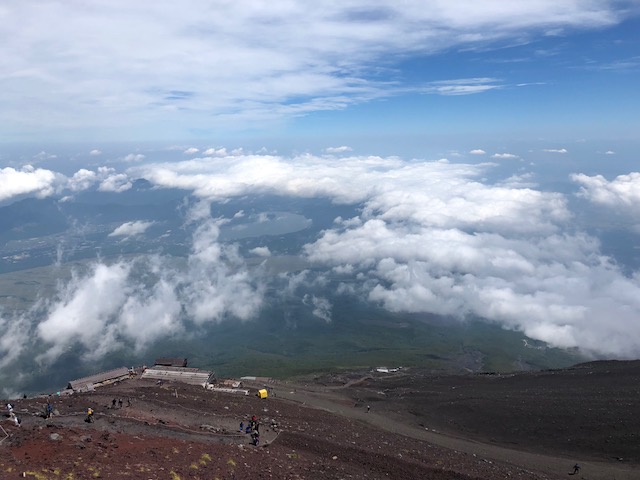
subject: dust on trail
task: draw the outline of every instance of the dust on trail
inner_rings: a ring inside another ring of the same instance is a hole
[[[543,473],[553,478],[564,478],[572,472],[574,463],[580,464],[581,470],[579,474],[571,478],[595,480],[639,480],[640,474],[636,466],[617,464],[591,460],[587,458],[573,458],[547,455],[513,449],[463,438],[396,421],[388,416],[376,413],[373,409],[369,412],[364,409],[355,407],[351,400],[337,393],[343,388],[306,385],[296,385],[294,390],[291,385],[283,383],[275,385],[277,398],[299,403],[371,425],[390,432],[425,441],[449,449],[462,452],[490,461],[496,461]],[[364,378],[349,382],[354,385],[366,379]]]

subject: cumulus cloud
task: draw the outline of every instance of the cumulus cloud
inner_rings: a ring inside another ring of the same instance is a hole
[[[90,156],[99,156],[103,153],[101,151],[97,149],[94,149],[89,152]]]
[[[194,229],[190,254],[182,268],[168,267],[170,262],[137,262],[135,267],[149,272],[146,285],[139,285],[128,262],[98,263],[87,272],[77,274],[46,308],[45,320],[38,328],[38,338],[48,346],[42,360],[51,360],[71,345],[80,344],[92,352],[106,352],[130,344],[140,349],[154,340],[154,332],[136,327],[138,311],[168,312],[158,318],[160,332],[182,333],[189,325],[199,327],[228,318],[252,319],[263,305],[267,279],[247,268],[237,246],[219,242],[220,228],[230,220],[211,218],[211,201],[256,195],[276,195],[297,198],[324,197],[333,202],[357,207],[352,218],[339,218],[302,249],[301,256],[313,269],[276,278],[285,284],[282,295],[299,294],[314,316],[330,321],[332,307],[325,291],[327,275],[350,277],[338,287],[339,293],[361,296],[394,312],[424,312],[460,318],[483,318],[560,347],[579,347],[584,351],[620,357],[637,356],[640,352],[640,275],[626,274],[602,252],[596,238],[575,229],[570,204],[562,193],[538,190],[526,173],[493,184],[486,180],[495,163],[468,164],[371,156],[334,157],[305,154],[289,158],[273,155],[240,154],[223,158],[192,158],[181,161],[132,166],[125,175],[109,169],[77,172],[76,185],[107,177],[146,178],[157,187],[188,189],[201,199],[189,212],[187,221]],[[580,195],[590,202],[631,211],[640,202],[640,174],[634,173],[608,181],[604,177],[575,174],[571,179],[581,186]],[[87,308],[89,292],[114,290],[108,299],[90,307],[88,325],[102,332],[101,337],[74,331],[82,328],[75,312]],[[258,246],[250,253],[264,256],[269,250]],[[58,341],[51,332],[61,331]]]
[[[491,158],[500,159],[514,159],[519,158],[519,156],[514,154],[508,153],[496,153],[492,155]]]
[[[189,147],[183,152],[184,154],[191,155],[199,153],[199,149],[195,147]]]
[[[139,162],[143,160],[144,160],[145,156],[144,154],[137,154],[131,153],[124,156],[122,160],[125,162]]]
[[[611,150],[609,150],[605,152],[605,155],[615,155],[615,152]]]
[[[205,213],[209,211],[207,203],[196,205],[190,213],[190,221],[195,223],[192,250],[184,264],[180,265],[158,256],[137,257],[131,260],[108,263],[97,261],[84,270],[74,270],[71,280],[60,287],[56,296],[45,301],[40,314],[44,319],[36,321],[36,340],[43,342],[44,350],[36,359],[45,364],[54,361],[69,347],[79,346],[84,359],[94,360],[119,349],[131,346],[140,352],[160,338],[184,333],[189,325],[203,326],[210,322],[219,322],[225,319],[247,320],[255,316],[263,303],[264,287],[256,275],[251,276],[235,246],[217,243],[221,220],[215,220]],[[0,342],[0,361],[10,362],[21,352],[13,350],[5,352]],[[21,345],[29,345],[29,341],[22,337]],[[125,224],[121,228],[132,230]]]
[[[563,154],[568,153],[568,150],[564,148],[560,148],[562,149],[543,149],[544,152],[551,153],[558,153]]]
[[[476,155],[483,155],[487,152],[481,149],[474,149],[470,151],[469,150],[469,154]]]
[[[100,264],[95,265],[89,274],[74,278],[60,293],[60,299],[50,305],[47,318],[38,325],[37,330],[39,337],[46,343],[51,345],[46,352],[38,358],[44,361],[50,361],[61,355],[65,348],[77,342],[85,348],[89,358],[96,359],[108,352],[117,341],[117,328],[113,318],[130,295],[131,291],[126,282],[130,271],[130,265],[126,263],[118,263],[111,266]]]
[[[214,148],[213,147],[206,149],[203,153],[204,155],[209,156],[213,156],[224,157],[228,155],[226,148],[222,147],[218,148]]]
[[[85,190],[89,188],[93,185],[98,181],[98,176],[96,172],[85,169],[80,169],[70,178],[68,182],[68,186],[71,190],[75,192]]]
[[[136,236],[144,233],[148,228],[155,223],[151,221],[134,221],[132,222],[127,222],[117,227],[114,231],[109,234],[109,237],[115,237],[120,236],[127,237]]]
[[[108,192],[114,192],[119,193],[127,190],[131,188],[133,184],[125,173],[116,173],[115,169],[108,167],[99,167],[97,173],[101,180],[99,185],[98,190]]]
[[[583,174],[573,174],[570,178],[581,186],[579,194],[578,195],[594,203],[611,207],[616,207],[637,210],[640,203],[640,172],[633,172],[629,174],[617,176],[614,180],[608,181],[603,175],[590,176]]]
[[[83,168],[77,171],[70,177],[47,169],[35,168],[30,165],[26,165],[19,169],[8,167],[0,169],[0,202],[21,196],[33,196],[41,198],[68,193],[76,193],[91,188],[97,184],[100,191],[117,192],[122,192],[132,187],[132,182],[125,173],[118,173],[115,169],[108,167],[99,167],[96,171]],[[66,199],[72,198],[67,195]]]
[[[19,170],[9,167],[0,169],[0,201],[4,201],[16,196],[23,195],[34,195],[42,199],[55,193],[57,189],[61,188],[64,182],[64,176],[49,170],[37,168],[28,165]]]
[[[271,256],[271,252],[269,248],[265,246],[261,247],[256,247],[250,250],[249,253],[250,253],[257,256],[265,257],[269,257]]]
[[[393,157],[351,157],[336,159],[307,155],[291,158],[246,155],[222,162],[193,160],[170,164],[149,165],[136,172],[159,186],[190,189],[204,199],[268,193],[302,197],[323,196],[339,203],[359,205],[362,213],[351,219],[339,219],[303,250],[306,257],[315,266],[358,278],[358,284],[339,290],[362,295],[392,311],[428,312],[448,316],[485,318],[554,345],[617,356],[632,356],[640,352],[640,328],[629,320],[640,311],[640,284],[637,276],[628,277],[600,251],[598,240],[570,228],[572,215],[563,194],[537,190],[526,173],[492,185],[482,180],[494,164],[454,164],[447,162],[406,161]],[[597,178],[575,176],[592,192],[599,185],[609,191],[616,189]],[[628,190],[635,179],[635,175],[617,179],[614,184]],[[600,322],[607,310],[610,321]],[[307,302],[311,306],[313,294],[308,292]]]

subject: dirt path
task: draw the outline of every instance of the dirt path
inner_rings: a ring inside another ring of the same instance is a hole
[[[496,461],[513,465],[525,470],[541,472],[552,478],[565,478],[572,471],[572,467],[577,461],[582,467],[580,474],[568,478],[595,480],[638,480],[640,475],[636,466],[593,461],[587,458],[567,458],[538,454],[475,441],[438,432],[396,421],[388,416],[361,408],[356,408],[350,401],[336,393],[334,389],[307,386],[302,388],[298,386],[293,390],[285,384],[274,387],[277,397],[320,409],[371,425],[390,432],[429,442],[433,444],[472,455],[488,461]]]

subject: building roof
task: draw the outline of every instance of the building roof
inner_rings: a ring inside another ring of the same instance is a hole
[[[88,389],[92,385],[113,381],[123,378],[127,378],[129,374],[129,369],[126,367],[119,368],[103,372],[90,376],[70,381],[67,388],[75,390],[81,390]]]
[[[187,367],[188,362],[188,358],[176,357],[160,357],[155,360],[155,365],[169,366],[180,367]]]
[[[155,366],[154,367],[145,369],[141,377],[143,379],[148,379],[179,382],[194,385],[200,385],[204,386],[209,380],[213,376],[213,372],[200,370],[193,368],[182,368]]]

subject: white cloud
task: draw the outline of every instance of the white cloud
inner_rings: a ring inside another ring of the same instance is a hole
[[[568,153],[568,150],[564,148],[560,148],[562,149],[543,149],[544,152],[551,153],[558,153],[563,154]]]
[[[0,329],[3,333],[0,337],[0,379],[7,371],[7,367],[19,357],[26,349],[29,343],[30,331],[30,320],[27,314],[10,317],[4,317],[0,312]]]
[[[313,308],[312,312],[314,316],[318,317],[328,323],[332,321],[331,313],[332,305],[329,300],[323,297],[318,297],[314,295],[306,294],[303,298],[303,302],[306,304],[310,304]]]
[[[97,149],[94,149],[89,152],[90,156],[99,156],[103,153],[101,151]]]
[[[34,154],[34,159],[38,160],[42,160],[53,159],[57,158],[57,155],[53,154],[48,154],[47,152],[43,151],[42,151],[35,155]]]
[[[140,235],[144,233],[148,228],[155,223],[151,221],[134,221],[132,222],[127,222],[117,227],[114,231],[109,234],[109,237],[114,237],[119,236],[128,237]]]
[[[352,148],[348,146],[341,146],[337,147],[327,147],[325,151],[330,154],[337,154],[351,152]]]
[[[270,257],[271,253],[268,247],[264,246],[262,247],[256,247],[250,250],[249,253],[250,253],[257,256],[266,257]]]
[[[98,190],[102,191],[119,193],[130,189],[133,185],[126,174],[122,173],[116,173],[115,169],[108,167],[98,167],[98,175],[101,180]]]
[[[3,5],[3,23],[6,27],[0,53],[3,60],[3,87],[0,98],[4,121],[0,130],[15,133],[18,128],[54,137],[56,132],[103,128],[127,137],[154,134],[158,139],[180,127],[180,134],[192,128],[214,130],[236,123],[253,125],[316,111],[342,109],[349,105],[406,91],[415,87],[380,79],[379,70],[370,66],[393,57],[404,58],[409,54],[428,55],[454,48],[474,49],[498,42],[520,41],[556,30],[600,28],[620,22],[629,13],[616,2],[563,2],[540,0],[533,2],[505,2],[501,0],[443,2],[378,2],[374,5],[364,0],[314,4],[277,1],[269,4],[229,2],[216,4],[216,9],[196,0],[186,0],[179,5],[169,2],[156,2],[149,9],[121,0],[91,5],[26,0]],[[499,88],[496,84],[473,82],[431,84],[427,91],[450,95],[468,94]]]
[[[182,269],[161,261],[149,264],[140,259],[135,267],[149,270],[149,285],[138,285],[130,273],[130,264],[96,265],[88,273],[78,274],[47,307],[44,324],[38,327],[38,336],[49,346],[43,359],[51,359],[77,342],[96,354],[131,344],[140,350],[156,338],[152,331],[138,328],[135,317],[144,310],[168,313],[158,317],[160,331],[172,334],[184,331],[188,322],[201,326],[231,317],[243,320],[253,318],[264,304],[265,278],[247,268],[237,248],[217,241],[224,219],[212,220],[210,199],[226,200],[232,197],[269,194],[302,198],[321,197],[358,207],[354,218],[339,218],[316,239],[304,247],[303,257],[314,269],[277,278],[288,283],[282,294],[299,291],[316,317],[331,319],[331,303],[313,288],[323,284],[322,272],[349,276],[356,281],[339,286],[339,293],[360,295],[393,311],[427,312],[458,317],[480,317],[556,345],[620,357],[638,356],[640,347],[640,275],[626,275],[601,252],[597,239],[576,230],[566,197],[559,193],[537,190],[526,173],[493,184],[484,179],[498,166],[492,163],[470,164],[370,156],[338,158],[305,154],[289,158],[273,155],[239,154],[226,157],[191,158],[176,162],[132,166],[124,175],[108,168],[75,172],[74,183],[80,186],[123,175],[127,178],[145,178],[158,187],[189,189],[203,200],[190,210],[188,220],[195,228],[190,255]],[[585,199],[609,207],[633,210],[640,200],[640,172],[608,180],[600,176],[573,175]],[[90,306],[88,326],[99,330],[101,335],[73,332],[82,327],[75,319],[86,306],[89,293],[102,289],[114,294],[102,304]],[[258,246],[251,254],[264,255],[268,250]],[[254,213],[237,213],[253,219]],[[60,329],[59,341],[53,336]]]
[[[199,153],[199,149],[195,147],[189,147],[183,152],[184,154],[191,155]]]
[[[481,149],[474,149],[470,151],[469,150],[469,154],[476,155],[483,155],[487,152]]]
[[[65,348],[77,342],[87,349],[89,358],[98,358],[112,349],[117,342],[114,319],[122,305],[130,295],[131,289],[126,285],[131,265],[124,263],[118,263],[111,266],[96,264],[87,276],[75,276],[60,294],[59,301],[52,303],[46,319],[37,326],[38,336],[45,342],[52,345],[38,358],[42,361],[50,361],[62,354]]]
[[[124,156],[122,160],[125,162],[139,162],[143,160],[144,160],[145,156],[144,154],[137,154],[131,153]]]
[[[33,314],[28,321],[37,323],[35,335],[16,337],[21,340],[20,345],[32,346],[35,341],[44,341],[44,351],[37,358],[39,362],[48,363],[55,360],[67,349],[73,347],[87,360],[95,360],[107,354],[132,345],[137,351],[141,351],[160,338],[183,334],[191,323],[201,326],[211,322],[219,322],[225,319],[247,320],[255,316],[262,305],[265,290],[258,277],[250,275],[236,248],[218,243],[220,221],[210,218],[207,202],[196,205],[189,213],[190,221],[196,224],[191,253],[183,265],[157,256],[137,257],[108,264],[99,261],[93,264],[85,271],[74,271],[70,281],[60,286],[56,297],[43,302],[40,315],[45,317],[41,321]],[[4,357],[9,364],[22,351],[16,349],[6,350],[0,340],[0,365]],[[135,223],[120,226],[123,235],[137,229]],[[141,272],[145,282],[140,284]]]
[[[615,155],[615,152],[611,150],[609,150],[605,152],[605,155]]]
[[[247,155],[222,162],[195,159],[174,164],[150,164],[134,172],[160,186],[190,189],[205,199],[269,193],[302,197],[323,196],[340,203],[361,205],[361,215],[350,220],[339,219],[314,242],[305,247],[306,258],[317,267],[356,276],[360,283],[339,291],[359,292],[392,311],[428,312],[443,315],[483,317],[558,346],[576,346],[587,352],[626,357],[640,354],[640,327],[630,320],[640,314],[640,277],[627,277],[600,250],[596,239],[573,230],[567,200],[562,194],[537,190],[526,173],[494,185],[481,180],[493,164],[468,165],[445,162],[403,161],[394,157],[354,157],[335,159],[305,155],[292,158]],[[613,186],[599,178],[576,177],[582,184],[612,190],[630,191],[637,180],[635,175],[617,179]],[[606,311],[611,321],[600,321]],[[314,294],[308,293],[310,306]]]
[[[207,156],[213,156],[224,157],[228,155],[226,148],[222,147],[217,149],[212,147],[207,149],[202,153]],[[197,150],[196,152],[193,153],[197,153]]]
[[[98,176],[96,172],[85,169],[80,169],[70,178],[68,182],[68,186],[71,190],[75,192],[85,190],[89,188],[98,181]]]
[[[500,159],[514,159],[519,158],[519,156],[514,154],[508,153],[496,153],[492,155],[491,158]]]
[[[573,181],[581,185],[580,196],[594,203],[610,207],[629,209],[634,213],[638,213],[638,205],[640,205],[640,172],[633,172],[626,175],[621,175],[610,181],[601,175],[591,176],[583,174],[574,174],[570,177]]]
[[[49,170],[37,168],[28,165],[19,170],[9,167],[0,169],[0,201],[4,201],[16,196],[23,195],[34,195],[40,198],[46,197],[55,193],[57,189],[61,188],[64,181],[64,176]]]
[[[457,79],[432,82],[423,87],[422,93],[432,93],[449,96],[458,95],[467,95],[481,93],[491,90],[500,89],[504,86],[496,83],[498,79],[490,78],[468,78],[464,79]]]

